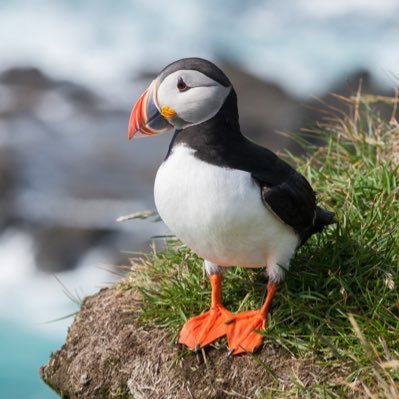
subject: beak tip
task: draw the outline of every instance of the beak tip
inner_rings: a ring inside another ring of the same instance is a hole
[[[137,132],[137,113],[136,106],[132,111],[131,115],[129,119],[128,130],[128,139],[131,140],[132,140],[134,136]]]
[[[160,133],[169,129],[171,125],[165,117],[159,110],[155,102],[154,95],[156,91],[156,81],[153,81],[136,102],[131,112],[128,127],[128,139],[131,140],[135,137],[149,136]],[[164,111],[169,117],[174,116],[170,114],[176,112],[169,107],[164,107]]]

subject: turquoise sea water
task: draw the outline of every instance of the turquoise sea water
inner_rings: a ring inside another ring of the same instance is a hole
[[[96,254],[94,252],[74,270],[57,274],[57,279],[51,274],[38,271],[33,255],[35,246],[26,232],[11,231],[0,236],[0,399],[38,399],[57,398],[56,394],[42,382],[39,376],[39,368],[47,363],[51,353],[59,349],[64,344],[68,326],[72,323],[72,318],[62,318],[77,311],[79,307],[66,295],[66,290],[76,299],[92,294],[100,288],[114,280],[107,269],[98,267],[108,258],[101,251]]]
[[[39,367],[47,363],[50,353],[60,347],[63,342],[63,338],[56,339],[33,331],[29,326],[23,325],[13,322],[0,321],[0,398],[5,399],[53,399],[59,397],[48,387],[43,383],[39,377]]]

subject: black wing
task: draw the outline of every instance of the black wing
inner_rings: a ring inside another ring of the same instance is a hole
[[[272,184],[268,183],[269,171],[255,172],[251,175],[261,188],[262,201],[284,222],[292,227],[298,234],[301,237],[312,227],[314,222],[316,209],[316,202],[315,193],[305,178],[297,172],[292,173],[288,178],[276,184]]]
[[[262,199],[267,207],[271,209],[282,221],[293,228],[299,236],[302,244],[313,234],[322,231],[325,226],[335,222],[335,214],[324,210],[316,206],[316,197],[315,193],[305,177],[298,172],[272,152],[264,148],[251,143],[252,151],[254,154],[256,145],[257,160],[256,167],[251,171],[251,175],[260,187]]]

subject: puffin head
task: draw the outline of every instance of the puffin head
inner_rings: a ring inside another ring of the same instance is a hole
[[[209,61],[198,58],[185,58],[172,63],[162,70],[140,97],[133,108],[129,121],[128,134],[129,140],[136,136],[148,136],[163,132],[172,128],[181,129],[202,123],[212,118],[218,113],[232,89],[232,85],[224,73],[214,64]]]

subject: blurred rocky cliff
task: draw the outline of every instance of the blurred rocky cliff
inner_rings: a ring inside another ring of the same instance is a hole
[[[36,69],[27,67],[9,69],[0,73],[0,226],[2,231],[12,228],[23,229],[34,237],[36,262],[43,270],[56,271],[75,267],[81,258],[89,249],[100,247],[111,253],[115,263],[126,258],[120,251],[144,249],[153,234],[167,231],[162,224],[143,221],[118,223],[114,220],[121,215],[154,208],[152,190],[155,173],[166,152],[171,136],[167,134],[151,139],[139,139],[129,144],[127,137],[127,124],[131,107],[153,75],[145,73],[142,79],[132,82],[126,91],[131,99],[131,105],[115,101],[110,97],[104,97],[72,82],[55,80]],[[317,99],[295,99],[274,83],[263,81],[232,64],[220,63],[233,83],[238,94],[242,131],[256,141],[275,150],[285,149],[298,150],[288,138],[275,133],[279,131],[295,132],[320,116],[315,109],[322,106]],[[377,93],[383,92],[374,85],[367,72],[359,71],[341,80],[331,91],[341,93],[357,92],[359,78],[363,79],[363,91]]]

